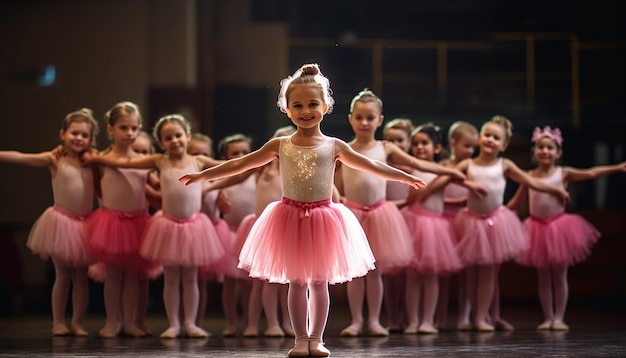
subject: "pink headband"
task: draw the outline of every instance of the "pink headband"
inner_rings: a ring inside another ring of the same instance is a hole
[[[551,129],[550,126],[545,126],[542,131],[539,127],[535,127],[533,134],[531,139],[533,143],[537,142],[540,138],[547,137],[553,140],[561,147],[563,140],[560,129],[558,128]]]

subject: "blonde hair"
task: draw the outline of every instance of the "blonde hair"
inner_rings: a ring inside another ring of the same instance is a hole
[[[82,108],[66,115],[63,121],[62,130],[65,132],[69,127],[73,123],[85,123],[91,126],[91,130],[92,146],[96,146],[96,137],[99,132],[99,127],[97,121],[94,119],[92,110],[88,108]]]
[[[477,128],[469,122],[461,121],[455,121],[450,127],[448,131],[448,142],[452,139],[458,141],[464,134],[477,136],[478,132]]]
[[[513,132],[512,133],[513,127],[512,122],[507,118],[505,116],[499,115],[494,115],[491,119],[491,120],[483,124],[481,131],[483,130],[486,125],[490,123],[494,123],[499,125],[504,129],[505,137],[505,143],[508,144],[512,138]]]
[[[124,101],[116,104],[110,110],[105,113],[105,122],[109,125],[114,126],[118,118],[122,116],[127,115],[136,114],[138,118],[139,124],[141,127],[142,123],[142,117],[138,105],[128,101]]]
[[[411,136],[410,135],[414,128],[414,124],[413,123],[410,119],[406,118],[396,118],[386,123],[383,128],[383,135],[385,135],[389,129],[396,129],[401,130],[407,133],[407,136]]]
[[[361,91],[351,100],[349,112],[352,113],[355,105],[358,102],[365,103],[369,103],[374,102],[378,104],[379,110],[382,115],[383,111],[383,101],[376,95],[372,91],[366,88]]]
[[[295,127],[291,125],[286,125],[288,126],[279,127],[281,128],[276,129],[272,137],[273,138],[290,135],[296,131],[296,129]]]
[[[227,152],[228,145],[232,143],[241,142],[245,142],[251,145],[252,139],[244,134],[238,133],[226,137],[219,141],[218,146],[218,151],[221,158],[225,159]]]
[[[334,105],[334,100],[331,95],[330,83],[329,79],[322,74],[318,64],[305,64],[291,76],[281,80],[280,84],[281,88],[278,97],[277,105],[282,112],[286,113],[288,106],[288,101],[289,95],[295,86],[312,86],[317,88],[322,95],[323,100],[327,107],[327,113],[331,113]]]
[[[183,115],[179,114],[170,114],[162,117],[157,121],[153,130],[153,136],[157,141],[161,140],[160,136],[162,127],[167,123],[174,122],[178,123],[182,127],[186,133],[191,133],[191,124]]]

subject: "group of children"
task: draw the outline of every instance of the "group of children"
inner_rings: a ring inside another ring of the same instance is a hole
[[[87,335],[81,324],[87,305],[87,273],[103,281],[106,321],[99,333],[103,338],[123,334],[139,337],[150,333],[144,323],[148,279],[163,272],[163,299],[169,325],[160,337],[208,337],[201,327],[206,303],[206,281],[215,276],[223,282],[222,300],[226,321],[224,336],[237,335],[236,288],[241,287],[246,326],[243,336],[257,336],[260,313],[265,310],[268,336],[295,336],[289,357],[330,355],[322,340],[330,305],[328,284],[346,283],[351,319],[341,336],[375,335],[386,336],[391,331],[431,334],[446,326],[449,275],[459,273],[459,300],[458,329],[488,331],[513,328],[499,317],[498,269],[502,263],[511,259],[539,270],[539,297],[546,319],[538,329],[567,330],[564,318],[567,296],[567,267],[585,259],[600,234],[580,216],[565,213],[567,183],[626,171],[626,163],[582,170],[558,165],[563,139],[558,129],[537,129],[532,137],[537,168],[526,173],[503,155],[513,134],[510,120],[497,115],[477,129],[467,122],[455,122],[448,131],[448,148],[444,148],[441,128],[429,122],[415,128],[408,118],[384,122],[382,100],[367,89],[353,98],[348,116],[355,138],[348,143],[321,133],[320,124],[334,106],[329,83],[317,65],[305,65],[282,81],[277,104],[295,126],[282,128],[258,150],[252,152],[250,139],[240,134],[226,138],[218,145],[222,161],[211,158],[211,138],[191,132],[188,121],[181,115],[165,115],[154,125],[153,136],[163,154],[154,153],[151,138],[142,136],[142,121],[138,106],[128,101],[117,104],[104,116],[111,145],[101,154],[92,149],[99,126],[88,108],[67,114],[60,135],[64,149],[34,154],[0,151],[0,161],[50,168],[55,203],[34,223],[27,245],[36,254],[53,259],[56,275],[52,292],[53,334]],[[503,200],[507,177],[521,185],[507,206]],[[522,223],[513,210],[529,197],[531,217]],[[72,282],[73,315],[69,329],[63,316]],[[384,298],[387,311],[387,328],[379,321]],[[376,130],[384,125],[384,140],[375,139]],[[363,316],[363,302],[367,301],[367,322]]]

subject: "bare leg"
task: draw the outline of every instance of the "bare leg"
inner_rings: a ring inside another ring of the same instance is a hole
[[[72,333],[77,336],[87,336],[88,334],[82,327],[83,319],[85,314],[88,301],[88,267],[72,268],[72,288],[73,292],[72,295],[73,309],[71,325]]]
[[[196,320],[196,324],[199,328],[203,326],[204,317],[206,312],[207,300],[207,280],[200,277],[198,277],[197,286],[198,284],[199,299],[197,315]]]
[[[65,335],[70,334],[70,331],[66,325],[65,320],[65,312],[69,293],[71,278],[71,269],[60,262],[59,260],[52,259],[55,269],[55,279],[52,290],[51,297],[53,322],[52,329],[52,335]]]
[[[147,327],[145,323],[145,318],[148,304],[149,300],[149,277],[145,274],[142,273],[137,276],[137,310],[135,320],[135,325],[147,335],[149,335],[150,331]]]
[[[404,272],[393,274],[383,274],[384,294],[384,304],[387,313],[388,329],[390,331],[401,331],[406,322],[405,307],[406,305],[404,301],[406,295],[405,291],[406,287],[406,273]]]
[[[440,329],[445,329],[447,326],[448,314],[449,294],[449,290],[450,276],[446,275],[438,276],[438,281],[439,292],[436,312],[437,322],[437,327]]]
[[[458,277],[459,281],[459,309],[457,325],[457,330],[471,330],[470,315],[473,307],[475,307],[476,295],[476,279],[477,273],[476,266],[472,266],[461,271]]]

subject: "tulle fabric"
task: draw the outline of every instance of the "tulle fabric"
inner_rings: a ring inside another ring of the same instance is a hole
[[[158,262],[165,266],[193,266],[208,265],[218,262],[225,254],[224,250],[211,221],[205,214],[198,212],[185,219],[174,218],[159,210],[150,220],[145,231],[144,239],[139,254],[150,261]]]
[[[411,265],[410,268],[422,273],[448,274],[458,271],[462,268],[462,264],[455,249],[455,235],[454,230],[448,219],[439,214],[421,209],[413,208],[403,208],[401,212],[406,221],[408,229],[412,236],[413,250],[415,255],[415,259]]]
[[[86,232],[86,228],[89,218],[76,216],[57,206],[53,206],[46,209],[42,215],[36,221],[30,231],[26,246],[34,253],[45,259],[51,257],[62,262],[69,267],[84,267],[89,265],[93,261],[89,250]]]
[[[91,252],[94,258],[108,266],[114,266],[125,270],[129,270],[147,272],[154,264],[142,257],[139,253],[142,242],[143,232],[150,217],[147,212],[128,213],[115,211],[107,208],[100,208],[94,212],[87,228]]]
[[[521,265],[543,268],[554,266],[571,266],[586,259],[590,254],[592,246],[597,242],[601,235],[599,231],[581,216],[575,214],[563,213],[550,218],[540,219],[531,217],[524,220],[524,226],[529,233],[530,241],[530,247],[515,259]]]
[[[409,231],[405,220],[396,205],[383,199],[371,206],[366,206],[350,201],[346,201],[346,206],[354,213],[361,225],[365,233],[370,246],[376,260],[376,267],[383,273],[392,273],[408,266],[413,262],[414,258],[411,235]]]
[[[374,269],[374,258],[360,224],[352,212],[343,205],[326,201],[310,203],[301,203],[283,198],[283,201],[270,203],[256,220],[242,248],[239,261],[239,267],[249,271],[251,277],[266,279],[273,283],[328,281],[333,284],[349,281],[354,278],[366,275],[368,271]]]
[[[517,215],[503,205],[489,214],[484,215],[475,213],[466,208],[459,212],[455,220],[455,231],[459,238],[456,248],[462,263],[467,266],[476,265],[488,265],[501,263],[517,256],[529,247],[529,237]]]
[[[236,266],[237,262],[236,258],[231,258],[232,254],[231,248],[230,250],[232,233],[227,224],[222,218],[217,218],[212,220],[213,225],[219,241],[224,252],[224,254],[221,259],[216,262],[206,265],[199,266],[198,271],[198,277],[203,280],[207,280],[213,278],[220,282],[223,282],[224,272],[228,262],[233,262],[230,264]],[[243,271],[243,272],[247,277],[247,272]]]

